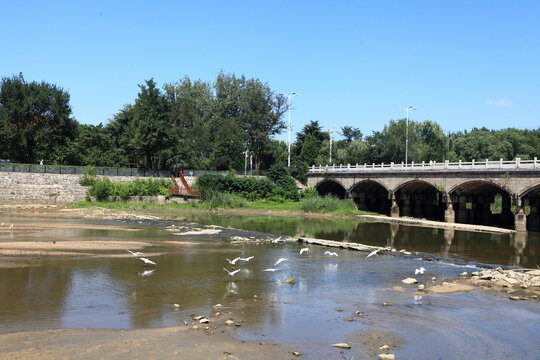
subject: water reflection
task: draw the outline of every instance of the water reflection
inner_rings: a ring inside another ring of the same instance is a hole
[[[261,231],[292,236],[305,237],[313,237],[332,240],[356,242],[377,246],[429,253],[445,257],[490,264],[507,265],[517,265],[530,268],[536,268],[540,263],[540,233],[532,232],[517,234],[518,239],[514,241],[511,235],[505,234],[470,232],[447,229],[425,228],[394,224],[371,223],[359,222],[355,220],[341,220],[298,218],[271,218],[267,217],[223,216],[191,216],[190,220],[208,224],[214,224],[256,231]],[[523,248],[516,254],[516,244],[522,244]],[[519,263],[516,262],[516,255],[519,255]],[[522,241],[524,234],[528,240]]]

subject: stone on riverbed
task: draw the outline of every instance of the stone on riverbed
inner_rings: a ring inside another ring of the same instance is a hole
[[[379,360],[395,360],[395,355],[391,354],[379,354],[378,357]]]
[[[415,284],[419,282],[416,279],[412,278],[407,278],[400,281],[406,284]]]
[[[350,349],[352,347],[347,343],[336,343],[331,345],[334,347],[346,349]]]

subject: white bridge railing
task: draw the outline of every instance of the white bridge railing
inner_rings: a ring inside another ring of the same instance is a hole
[[[470,162],[449,162],[448,160],[444,162],[437,162],[433,161],[418,163],[411,162],[410,164],[399,163],[381,164],[357,164],[353,165],[349,164],[345,165],[312,165],[309,169],[309,173],[338,173],[361,172],[407,172],[430,171],[489,171],[522,170],[531,170],[538,169],[540,172],[540,163],[535,156],[534,160],[521,160],[520,158],[510,161],[503,161],[503,159],[492,161],[487,160],[479,162],[473,160]]]

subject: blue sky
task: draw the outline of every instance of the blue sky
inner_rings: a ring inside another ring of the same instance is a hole
[[[491,129],[540,127],[540,1],[256,1],[22,1],[2,3],[0,76],[9,76],[23,72],[25,79],[55,83],[70,92],[73,115],[80,122],[90,124],[106,123],[125,104],[133,102],[144,79],[154,78],[160,85],[176,81],[184,76],[212,82],[220,71],[257,78],[267,83],[276,92],[297,92],[302,95],[293,98],[293,132],[299,131],[309,120],[318,120],[326,130],[347,125],[359,128],[366,134],[379,130],[391,119],[403,118],[405,114],[398,106],[414,106],[418,109],[410,114],[412,119],[422,121],[428,119],[438,122],[446,132],[486,126]],[[278,138],[287,139],[285,132]]]

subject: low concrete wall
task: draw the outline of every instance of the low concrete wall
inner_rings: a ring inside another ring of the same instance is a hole
[[[65,174],[37,173],[9,172],[0,172],[0,202],[35,203],[64,203],[76,201],[82,201],[85,199],[87,188],[79,184],[79,179],[81,175]],[[136,179],[131,176],[110,176],[109,179],[114,182],[131,181]],[[186,177],[186,181],[191,185],[195,182],[195,177]],[[102,179],[102,176],[97,177]]]

